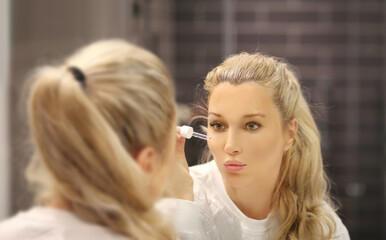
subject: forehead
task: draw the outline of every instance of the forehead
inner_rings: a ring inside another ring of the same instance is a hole
[[[279,113],[278,112],[277,109],[271,98],[271,94],[269,90],[256,84],[251,82],[243,83],[239,85],[232,85],[226,82],[220,84],[214,88],[208,102],[208,111],[211,112],[222,115],[224,117],[230,117],[234,118],[243,116],[245,115],[261,113],[269,117]]]

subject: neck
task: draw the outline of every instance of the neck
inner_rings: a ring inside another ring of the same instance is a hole
[[[251,185],[240,187],[234,187],[225,185],[226,190],[228,194],[231,199],[240,210],[245,215],[250,218],[258,220],[265,219],[271,211],[272,193],[273,195],[274,186],[269,186],[261,187],[262,185],[258,186],[254,184],[252,187]]]
[[[55,208],[63,210],[72,211],[72,207],[70,203],[68,201],[61,197],[55,197],[54,199],[49,202],[46,206],[48,207]]]

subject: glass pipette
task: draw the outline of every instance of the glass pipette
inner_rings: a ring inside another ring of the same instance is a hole
[[[184,125],[180,127],[180,136],[184,137],[188,139],[190,139],[192,136],[203,140],[207,140],[212,141],[214,140],[213,137],[205,135],[200,133],[194,132],[192,127]]]

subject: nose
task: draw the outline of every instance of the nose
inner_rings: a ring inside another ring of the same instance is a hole
[[[240,141],[237,139],[237,135],[234,133],[230,131],[228,131],[226,142],[226,143],[224,147],[225,152],[230,155],[236,155],[241,153],[242,149],[240,145]]]

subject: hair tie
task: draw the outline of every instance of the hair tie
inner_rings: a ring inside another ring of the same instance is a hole
[[[85,86],[86,80],[86,78],[84,74],[79,68],[72,66],[67,69],[73,74],[73,75],[76,80],[82,84],[82,86]]]

